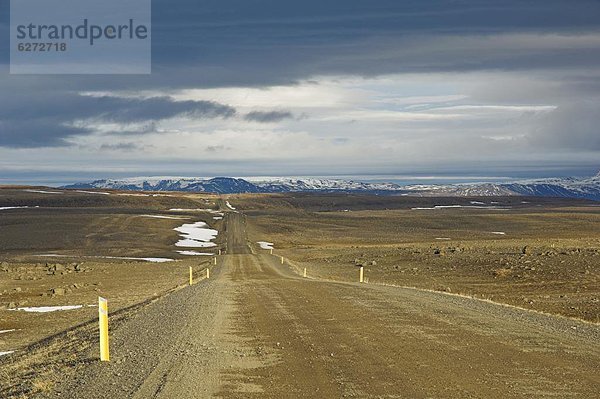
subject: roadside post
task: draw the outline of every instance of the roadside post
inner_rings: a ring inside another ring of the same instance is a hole
[[[279,257],[281,258],[281,264],[283,265],[284,264],[284,260],[283,256]]]
[[[303,277],[306,278],[307,276],[307,270],[308,269],[304,268]]]
[[[270,254],[273,255],[273,248],[270,249]]]
[[[191,286],[193,283],[193,269],[191,265],[189,268],[189,285]]]
[[[210,277],[210,270],[208,267],[206,270],[206,278],[209,279]]]
[[[99,297],[99,319],[100,341],[100,361],[109,361],[109,349],[108,326],[108,310],[107,301],[105,298]]]
[[[217,257],[215,257],[214,260],[214,265],[217,265]]]
[[[363,266],[360,267],[359,276],[359,282],[362,283],[364,282],[364,270]]]

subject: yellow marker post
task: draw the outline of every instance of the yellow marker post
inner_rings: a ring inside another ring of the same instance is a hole
[[[207,268],[206,271],[206,278],[209,279],[210,277],[210,269]]]
[[[306,278],[307,276],[307,270],[308,269],[304,268],[303,277]]]
[[[359,273],[359,282],[362,283],[364,282],[364,269],[361,265]]]
[[[191,286],[193,283],[193,269],[190,265],[189,270],[189,285]]]
[[[100,341],[100,357],[101,361],[109,361],[109,349],[108,326],[108,311],[107,300],[99,296],[99,319]]]

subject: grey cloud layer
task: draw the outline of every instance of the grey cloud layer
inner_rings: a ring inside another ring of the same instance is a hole
[[[568,35],[579,32],[598,31],[599,2],[591,0],[578,0],[576,4],[562,0],[535,1],[509,0],[498,1],[486,0],[455,1],[392,0],[366,1],[310,0],[299,2],[272,0],[251,1],[245,0],[205,1],[199,3],[193,0],[153,1],[153,62],[155,71],[152,76],[57,77],[36,79],[36,86],[78,89],[167,88],[184,87],[285,84],[317,74],[356,74],[364,76],[386,73],[499,69],[525,69],[535,67],[597,66],[600,61],[599,46],[587,46],[585,51],[576,51],[571,43],[548,46],[548,42],[557,39],[513,36],[498,40],[492,35],[513,34],[542,35],[552,33]],[[0,62],[8,63],[7,41],[1,41]],[[5,82],[18,87],[25,79],[16,77]],[[0,13],[0,19],[6,26],[8,13]]]
[[[0,111],[0,147],[39,147],[68,145],[66,140],[72,136],[89,134],[93,132],[90,128],[73,126],[73,123],[79,120],[92,118],[106,122],[128,123],[153,122],[178,116],[197,118],[230,118],[236,114],[236,110],[229,106],[209,101],[175,101],[167,97],[154,97],[145,99],[104,96],[98,97],[77,95],[72,93],[42,95],[38,92],[35,96],[19,95],[1,98]]]
[[[287,119],[291,119],[295,116],[291,112],[287,111],[270,111],[266,112],[260,111],[253,111],[245,115],[244,120],[264,123],[277,122]]]
[[[295,111],[254,111],[244,114],[229,106],[211,101],[175,101],[167,97],[144,99],[126,99],[115,97],[83,97],[77,94],[82,91],[149,90],[175,91],[179,89],[217,87],[264,87],[270,85],[288,85],[320,75],[369,77],[384,74],[490,72],[489,84],[469,89],[470,100],[477,104],[554,104],[559,108],[537,119],[526,142],[538,151],[587,151],[600,149],[595,126],[600,126],[600,113],[597,106],[600,95],[600,2],[593,0],[566,1],[562,0],[532,1],[514,0],[377,0],[309,0],[298,2],[275,0],[154,0],[153,5],[153,75],[146,76],[9,76],[5,66],[0,73],[0,147],[30,147],[63,146],[74,136],[92,134],[92,128],[71,125],[74,121],[93,118],[120,123],[148,123],[148,131],[132,131],[125,144],[109,144],[125,150],[137,148],[134,135],[155,131],[152,123],[179,116],[198,119],[239,118],[248,122],[272,123],[293,120]],[[7,36],[8,0],[0,0],[0,37]],[[0,64],[8,64],[8,39],[0,42]],[[523,81],[503,81],[501,75],[507,72],[523,75]],[[335,132],[338,144],[350,142],[343,132]],[[447,132],[445,127],[430,136],[430,142],[437,140],[439,131]],[[288,104],[279,104],[276,108],[290,109]],[[215,146],[209,151],[218,152],[223,148]],[[427,137],[423,136],[423,145],[428,146]]]

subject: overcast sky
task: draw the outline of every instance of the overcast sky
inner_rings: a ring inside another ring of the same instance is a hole
[[[153,2],[153,74],[145,75],[18,76],[8,74],[8,0],[0,0],[0,182],[64,182],[94,178],[151,175],[211,176],[216,175],[455,175],[535,177],[595,174],[600,168],[600,4],[597,0],[530,1],[458,0],[305,0],[301,1],[205,0],[162,0]]]

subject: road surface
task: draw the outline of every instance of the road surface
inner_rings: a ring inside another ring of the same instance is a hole
[[[169,295],[143,309],[111,334],[112,361],[108,363],[93,362],[80,370],[75,378],[64,382],[52,397],[71,398],[333,398],[349,397],[372,398],[595,398],[600,390],[600,364],[599,327],[592,325],[438,293],[365,284],[340,283],[300,278],[274,256],[252,253],[245,234],[245,218],[241,213],[227,212],[226,221],[227,252],[212,271],[211,279]]]

